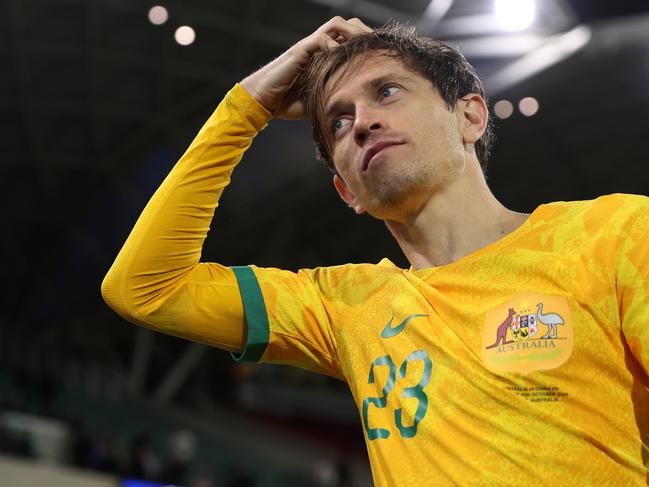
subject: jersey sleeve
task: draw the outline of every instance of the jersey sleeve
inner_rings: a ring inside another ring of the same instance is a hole
[[[199,262],[203,246],[220,196],[230,180],[231,173],[256,135],[271,118],[271,114],[237,84],[224,98],[183,155],[148,202],[102,283],[101,292],[106,303],[128,321],[162,332],[205,343],[232,351],[240,351],[245,340],[243,309],[238,286],[233,270],[220,264]]]
[[[235,360],[292,365],[340,379],[344,379],[336,351],[335,335],[332,330],[329,313],[325,307],[316,277],[317,270],[301,270],[296,273],[280,269],[247,266],[233,268],[240,290],[248,332],[244,351],[240,354],[232,354]]]
[[[618,306],[622,330],[626,341],[632,353],[644,369],[645,373],[649,374],[649,198],[642,196],[635,196],[630,198],[632,207],[623,227],[616,279]]]

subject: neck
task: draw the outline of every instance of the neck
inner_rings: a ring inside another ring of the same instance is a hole
[[[415,270],[444,265],[454,262],[502,238],[516,229],[527,219],[528,215],[511,211],[501,204],[490,191],[479,168],[474,167],[473,174],[465,174],[442,191],[434,194],[428,201],[415,212],[394,220],[386,220],[386,224]]]

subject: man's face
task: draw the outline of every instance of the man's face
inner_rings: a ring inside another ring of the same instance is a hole
[[[326,115],[325,130],[330,130],[332,159],[342,181],[337,181],[337,188],[345,200],[359,212],[366,211],[380,219],[399,219],[405,214],[416,212],[437,192],[441,191],[463,171],[465,162],[460,116],[455,112],[449,111],[444,101],[427,79],[407,68],[400,59],[376,53],[369,56],[346,73],[342,69],[335,73],[325,86],[326,99],[325,108]]]

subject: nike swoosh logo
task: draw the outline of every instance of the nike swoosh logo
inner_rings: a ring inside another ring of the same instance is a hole
[[[419,317],[423,317],[430,316],[427,314],[412,314],[403,320],[400,324],[395,327],[392,327],[392,323],[395,317],[392,317],[384,329],[382,330],[381,335],[382,338],[390,338],[395,336],[405,329],[408,323],[413,319]]]

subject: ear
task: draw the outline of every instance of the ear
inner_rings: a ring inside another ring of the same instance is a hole
[[[342,178],[341,179],[336,173],[333,177],[333,182],[336,189],[338,193],[344,202],[358,214],[366,213],[365,211],[360,205],[357,201],[356,198]]]
[[[459,104],[463,109],[460,114],[462,116],[461,125],[464,144],[474,144],[483,134],[486,128],[488,121],[488,110],[485,100],[478,94],[473,93],[465,95],[461,100],[465,103]]]

